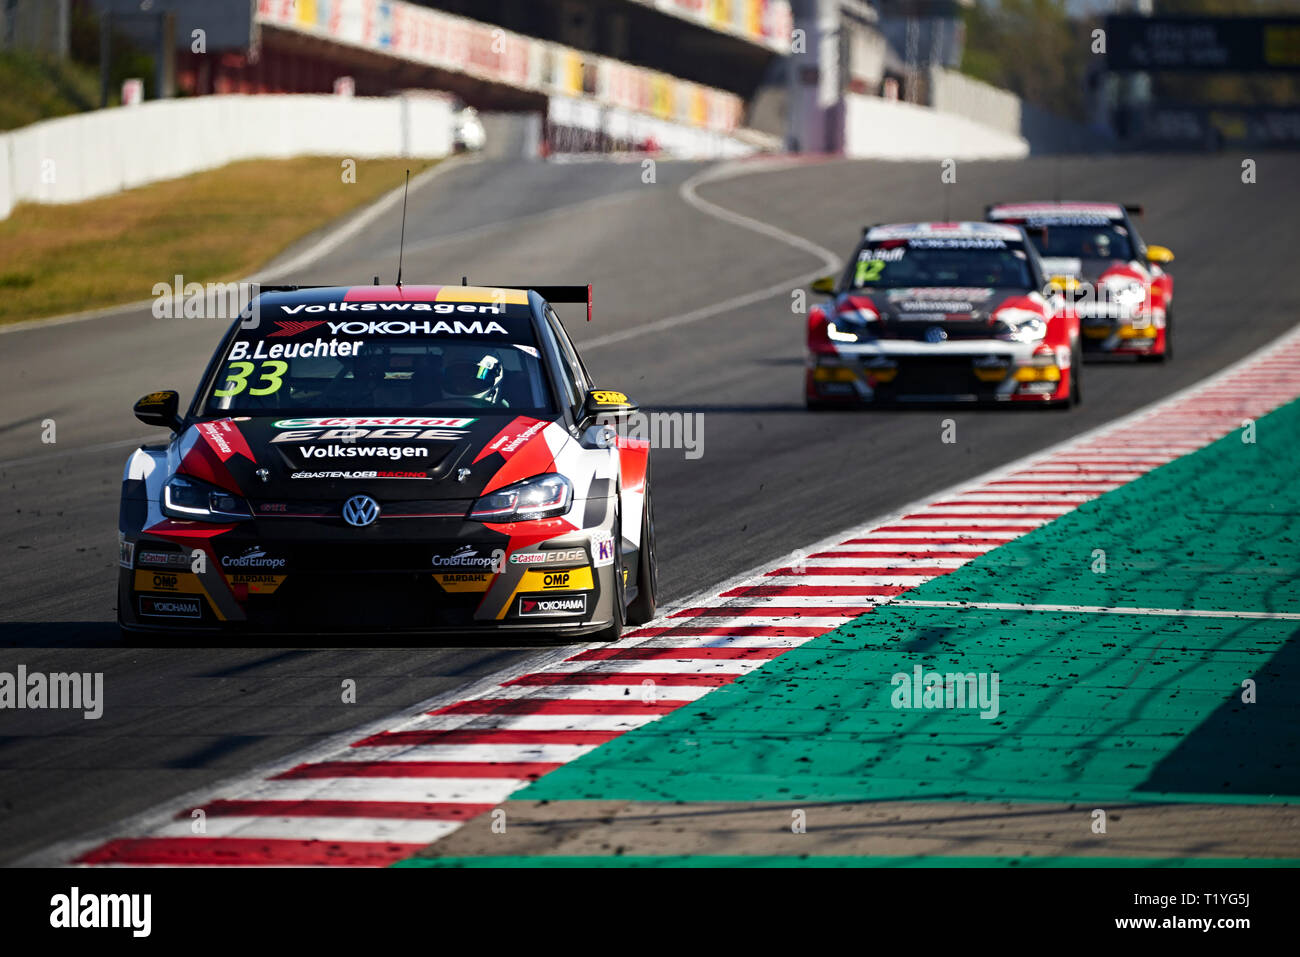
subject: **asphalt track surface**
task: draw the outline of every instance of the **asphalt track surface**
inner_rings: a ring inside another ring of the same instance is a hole
[[[1177,359],[1167,366],[1088,365],[1084,406],[1073,411],[943,409],[809,414],[801,403],[803,316],[792,312],[790,290],[742,307],[700,311],[819,269],[816,255],[718,217],[683,199],[680,186],[703,167],[662,161],[648,184],[639,163],[540,164],[501,160],[456,164],[411,194],[404,275],[407,282],[594,283],[597,319],[588,327],[577,310],[562,312],[598,382],[627,392],[647,410],[703,413],[703,456],[692,460],[673,448],[655,452],[654,473],[662,597],[670,601],[1118,416],[1199,380],[1292,327],[1300,300],[1292,275],[1300,198],[1294,157],[1258,155],[1257,183],[1241,183],[1241,157],[1111,157],[958,164],[956,185],[941,186],[939,165],[828,161],[750,165],[740,174],[700,185],[699,198],[847,255],[864,224],[932,218],[978,218],[988,201],[1053,197],[1141,201],[1143,237],[1176,251]],[[0,334],[0,671],[104,671],[106,711],[98,722],[64,712],[5,711],[0,728],[0,864],[275,759],[535,655],[537,647],[392,647],[382,636],[363,647],[275,648],[123,646],[114,627],[115,527],[121,468],[133,440],[150,433],[132,418],[130,404],[147,390],[175,387],[186,401],[225,323],[213,320],[162,320],[135,308],[105,318]],[[324,258],[284,281],[360,283],[395,273],[398,220],[378,219]],[[340,705],[340,681],[357,682],[358,704]],[[940,441],[945,418],[956,421],[957,443]],[[57,443],[40,442],[46,419],[56,422]]]

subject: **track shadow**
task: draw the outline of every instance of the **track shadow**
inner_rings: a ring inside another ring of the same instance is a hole
[[[1243,703],[1241,686],[1230,690],[1228,698],[1157,765],[1139,790],[1164,793],[1300,795],[1300,731],[1297,727],[1297,703],[1300,699],[1300,631],[1296,632],[1268,662],[1253,674],[1240,676],[1255,681],[1257,703]]]
[[[457,634],[436,635],[383,632],[371,634],[345,633],[338,634],[252,635],[229,635],[207,634],[175,636],[159,633],[141,633],[123,637],[114,622],[0,622],[0,648],[125,648],[320,649],[440,648],[545,648],[586,643],[588,638],[573,635]]]
[[[102,621],[47,622],[10,622],[0,622],[0,648],[69,648],[126,647],[121,640],[116,623]]]
[[[900,414],[913,413],[921,414],[941,410],[973,412],[983,415],[1016,415],[1043,411],[1062,412],[1069,410],[1056,407],[1045,409],[1041,405],[1030,403],[1001,403],[994,405],[984,405],[967,402],[916,402],[859,406],[852,405],[832,406],[810,410],[801,402],[781,403],[727,404],[698,403],[686,405],[657,405],[643,407],[642,412],[747,414],[762,413],[792,413],[813,417],[843,415],[895,417]]]

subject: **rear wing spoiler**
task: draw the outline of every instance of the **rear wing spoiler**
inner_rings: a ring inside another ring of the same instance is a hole
[[[508,284],[489,284],[493,287],[535,291],[541,298],[552,304],[579,303],[587,303],[587,321],[592,321],[592,284],[580,285],[530,285]]]
[[[1123,204],[1123,209],[1130,214],[1137,216],[1144,216],[1144,207],[1139,204]],[[984,216],[987,221],[991,215],[996,206],[1007,205],[1003,203],[993,203],[985,206]]]

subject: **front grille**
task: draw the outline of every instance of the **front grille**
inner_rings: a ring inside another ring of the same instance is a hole
[[[291,576],[271,595],[253,597],[245,604],[250,626],[300,631],[383,631],[389,629],[427,629],[466,627],[474,625],[473,615],[482,597],[482,593],[444,593],[429,573],[403,573],[300,574]]]
[[[388,501],[377,499],[380,506],[380,519],[389,518],[464,518],[475,500],[468,499],[400,500]],[[336,517],[340,519],[344,497],[337,500],[255,500],[250,503],[256,518],[311,518]]]
[[[929,330],[936,327],[942,329],[948,340],[993,339],[1008,331],[1002,322],[993,323],[980,319],[968,319],[964,320],[940,320],[932,321],[920,320],[904,321],[894,320],[883,323],[877,338],[900,341],[926,341],[926,335]]]
[[[875,390],[880,399],[901,398],[912,396],[960,396],[973,395],[984,398],[994,398],[1000,382],[985,382],[974,376],[971,356],[937,357],[905,357],[897,357],[897,371],[891,382],[879,384]]]

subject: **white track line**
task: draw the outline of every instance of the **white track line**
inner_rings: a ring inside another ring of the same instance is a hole
[[[917,607],[950,608],[967,608],[1035,612],[1056,612],[1215,618],[1300,620],[1300,613],[1266,612],[1247,611],[1106,606],[1013,603],[994,602],[932,601],[895,599],[889,605]]]
[[[764,164],[751,161],[741,168],[729,163],[707,169],[689,178],[679,189],[680,198],[694,208],[708,215],[783,243],[820,260],[821,264],[817,269],[782,281],[759,290],[737,295],[710,305],[638,325],[630,329],[593,338],[580,344],[583,352],[689,324],[785,294],[821,275],[839,270],[842,260],[836,253],[810,240],[778,227],[726,209],[700,197],[697,192],[698,187],[712,181],[782,168],[789,164]]]

